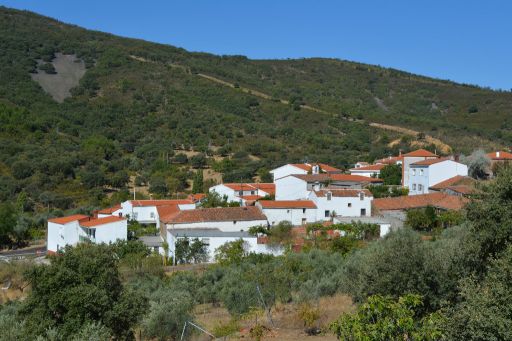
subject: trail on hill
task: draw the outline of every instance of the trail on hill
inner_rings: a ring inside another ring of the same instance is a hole
[[[277,99],[272,96],[257,90],[238,85],[213,76],[201,73],[194,73],[199,77],[203,78],[221,85],[233,88],[245,93],[267,100],[277,101],[283,104],[289,105],[291,103],[287,100],[281,99]],[[397,132],[401,134],[410,136],[417,137],[421,132],[408,128],[386,124],[355,119],[348,117],[341,117],[342,119],[354,122],[365,124],[378,129]],[[447,154],[453,150],[449,145],[443,142],[439,139],[425,134],[424,139],[427,143],[435,145],[440,153]],[[299,106],[304,109],[340,118],[339,115],[305,104]],[[189,74],[193,74],[188,67],[177,64],[168,63],[167,65],[174,68],[178,68],[184,70]],[[132,55],[131,58],[138,61],[142,62],[159,63],[141,57]]]

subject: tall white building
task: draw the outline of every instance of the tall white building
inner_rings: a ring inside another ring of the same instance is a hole
[[[429,159],[413,163],[409,165],[409,174],[408,181],[409,195],[427,194],[431,192],[430,187],[457,176],[467,176],[468,172],[468,167],[465,165],[450,159]]]

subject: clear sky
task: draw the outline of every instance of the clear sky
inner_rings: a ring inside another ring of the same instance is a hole
[[[182,47],[188,50],[209,52],[217,54],[239,54],[258,59],[316,57],[330,57],[386,66],[428,76],[508,90],[512,89],[512,1],[506,0],[355,0],[351,1],[317,0],[152,0],[144,1],[92,0],[80,1],[58,0],[0,0],[0,5],[29,10],[88,28]]]

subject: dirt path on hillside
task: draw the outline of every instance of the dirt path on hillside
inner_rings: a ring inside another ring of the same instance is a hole
[[[276,99],[269,95],[260,91],[241,86],[235,86],[235,84],[218,78],[213,76],[200,73],[195,74],[200,77],[219,84],[239,90],[242,92],[249,94],[268,100],[276,100],[283,104],[290,105],[289,101],[282,99]],[[371,127],[379,129],[397,132],[401,134],[416,137],[420,134],[420,132],[409,128],[374,122],[368,122],[364,120],[358,120],[346,117],[342,117],[342,119],[369,125]],[[436,147],[441,153],[446,154],[450,153],[452,149],[449,145],[443,142],[439,139],[425,134],[424,138],[427,143],[435,145]],[[338,117],[339,116],[327,111],[307,105],[301,105],[300,107],[304,109],[324,114]],[[189,69],[184,66],[170,63],[168,65],[172,67],[179,68],[191,73]],[[143,62],[150,62],[155,63],[157,62],[149,61],[141,57],[131,56],[134,59]]]

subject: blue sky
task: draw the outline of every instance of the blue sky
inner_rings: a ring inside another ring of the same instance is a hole
[[[502,0],[443,0],[418,1],[392,0],[357,1],[303,0],[181,0],[126,1],[108,0],[67,1],[59,0],[0,0],[0,5],[29,10],[88,28],[178,46],[193,51],[203,51],[218,54],[240,54],[259,59],[278,58],[330,57],[386,66],[428,76],[508,90],[512,88],[512,1]]]

